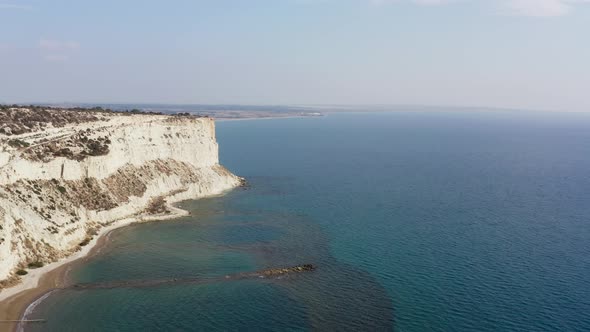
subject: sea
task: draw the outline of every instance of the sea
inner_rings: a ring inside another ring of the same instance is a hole
[[[329,113],[322,117],[217,122],[221,164],[248,180],[248,187],[236,189],[222,196],[179,203],[192,215],[175,220],[135,225],[115,230],[99,254],[70,271],[75,286],[53,292],[38,303],[27,318],[47,321],[25,325],[25,331],[489,331],[590,331],[590,114],[522,111],[415,110],[388,112]],[[312,263],[316,270],[271,277],[239,277],[254,271],[293,266]]]

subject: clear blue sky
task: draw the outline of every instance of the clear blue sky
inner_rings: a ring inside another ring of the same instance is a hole
[[[584,111],[590,111],[590,0],[192,0],[126,1],[0,0],[0,102],[115,102],[288,104],[409,104],[481,106]]]

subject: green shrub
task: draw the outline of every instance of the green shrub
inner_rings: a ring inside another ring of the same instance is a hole
[[[151,214],[158,214],[168,212],[167,208],[166,201],[163,197],[159,196],[160,197],[153,198],[152,200],[146,209],[146,213],[147,212]]]
[[[36,262],[32,262],[28,264],[28,268],[40,268],[44,266],[44,263],[39,261],[34,261]]]
[[[20,276],[23,276],[28,274],[29,273],[25,270],[21,269],[17,271],[16,270],[16,274]]]
[[[12,146],[10,147],[18,148],[29,147],[30,145],[30,144],[26,142],[19,139],[12,139],[8,141],[8,145]]]

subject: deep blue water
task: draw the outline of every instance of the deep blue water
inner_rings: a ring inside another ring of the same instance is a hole
[[[397,112],[364,114],[335,114],[320,118],[219,122],[217,131],[222,163],[249,181],[250,189],[238,189],[223,197],[181,203],[194,215],[179,220],[133,226],[116,231],[102,254],[72,271],[75,282],[106,287],[57,291],[39,305],[33,316],[49,319],[46,324],[29,326],[28,330],[58,331],[295,330],[498,331],[590,331],[590,115],[522,112],[469,113]],[[317,271],[281,279],[226,280],[225,275],[304,263],[317,264]],[[186,281],[152,285],[133,282],[173,279]],[[123,286],[119,281],[134,281]]]

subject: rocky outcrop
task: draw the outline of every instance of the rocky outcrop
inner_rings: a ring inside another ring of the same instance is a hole
[[[148,213],[167,213],[164,203],[215,195],[240,185],[241,179],[228,171],[218,163],[218,148],[215,136],[215,128],[213,119],[159,115],[125,115],[114,113],[104,113],[88,122],[60,123],[59,127],[48,124],[41,130],[35,130],[19,135],[0,135],[0,280],[9,281],[15,279],[15,272],[33,262],[49,263],[72,254],[101,228],[119,220]]]

